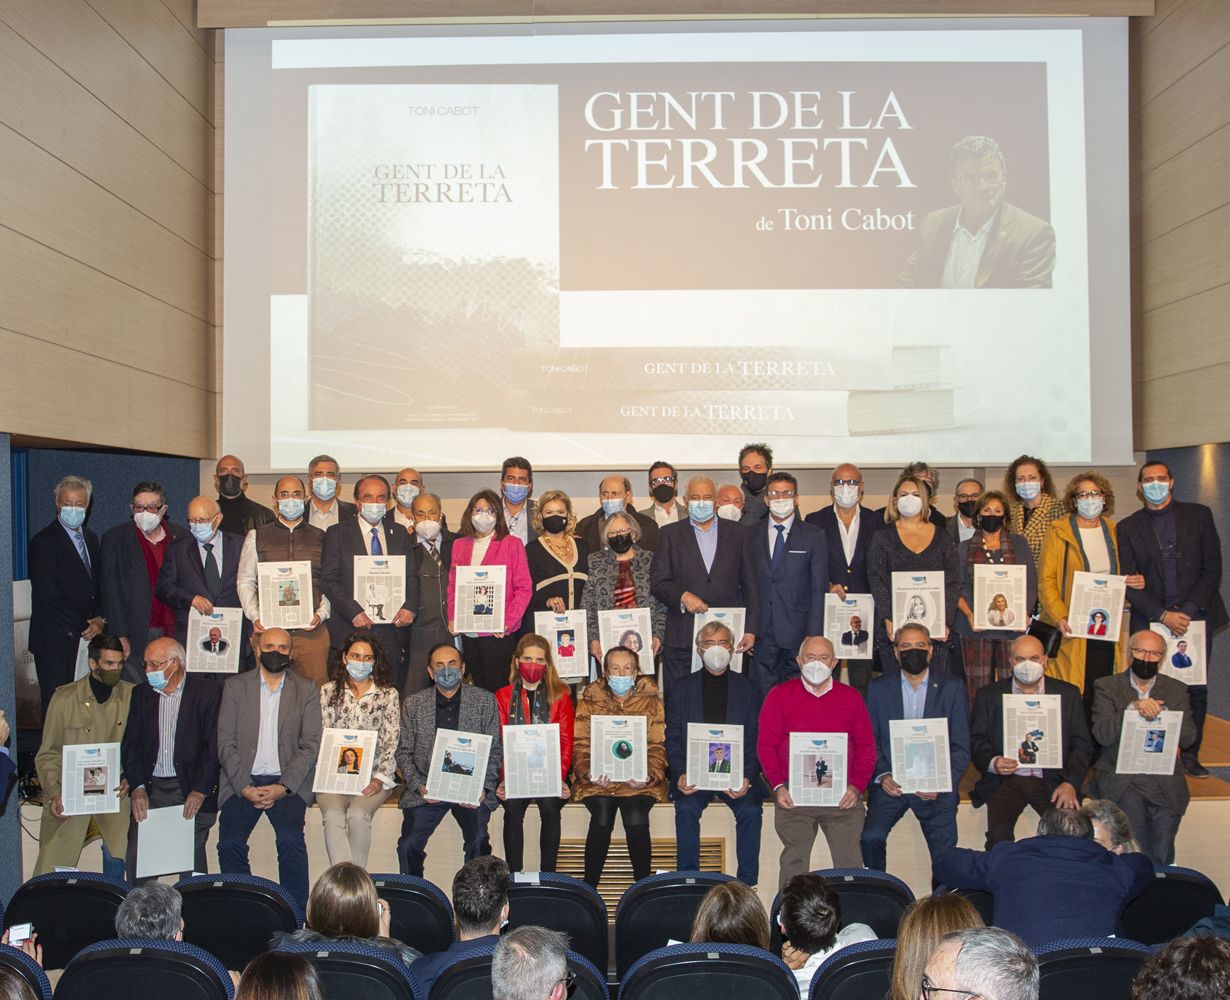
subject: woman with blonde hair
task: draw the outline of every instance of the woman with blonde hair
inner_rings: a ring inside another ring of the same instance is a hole
[[[951,893],[921,897],[908,907],[898,928],[896,954],[892,970],[889,1000],[917,1000],[927,961],[943,937],[950,932],[986,925],[976,909],[965,897]]]
[[[526,628],[533,630],[533,613],[547,611],[558,614],[581,608],[588,574],[589,549],[585,541],[575,535],[577,521],[569,496],[561,490],[550,490],[542,495],[531,512],[530,523],[537,536],[526,544],[526,557],[533,588],[525,622]]]
[[[714,885],[703,898],[694,917],[689,941],[693,943],[742,944],[767,950],[770,944],[768,919],[764,906],[755,890],[738,880]]]

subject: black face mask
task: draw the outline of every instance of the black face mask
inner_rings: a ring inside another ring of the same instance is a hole
[[[608,537],[608,543],[612,551],[618,554],[623,554],[627,552],[632,548],[633,542],[631,535],[618,534],[620,535],[612,535]]]
[[[563,532],[567,525],[567,518],[563,515],[551,515],[542,518],[544,529],[551,534],[559,534]]]
[[[965,517],[971,519],[975,516],[977,500],[959,502],[957,506],[960,513]]]
[[[978,519],[978,523],[982,530],[988,532],[993,533],[1000,530],[1005,520],[1004,515],[993,515],[983,514]]]
[[[654,487],[651,491],[653,497],[659,504],[665,504],[676,496],[676,488],[665,483]]]
[[[752,494],[759,494],[765,487],[767,483],[767,473],[749,472],[741,474],[741,478],[744,485]]]
[[[241,482],[241,477],[231,474],[219,477],[219,490],[222,497],[229,499],[234,499],[239,497],[242,491]]]
[[[918,675],[927,670],[929,665],[928,654],[925,649],[908,649],[901,652],[898,656],[901,668],[906,673],[912,675]]]
[[[274,674],[279,674],[283,672],[290,666],[291,660],[290,655],[275,650],[271,651],[265,651],[260,654],[260,658],[261,666],[268,672]]]
[[[1134,657],[1131,662],[1130,667],[1132,672],[1139,680],[1146,681],[1153,679],[1157,675],[1161,661],[1148,661]]]

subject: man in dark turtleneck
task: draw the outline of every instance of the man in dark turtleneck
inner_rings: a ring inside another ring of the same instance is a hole
[[[220,528],[224,532],[242,535],[274,520],[275,516],[272,510],[249,499],[245,494],[248,484],[243,462],[235,455],[226,455],[219,459],[216,466],[214,480],[218,493],[217,503],[223,515]]]

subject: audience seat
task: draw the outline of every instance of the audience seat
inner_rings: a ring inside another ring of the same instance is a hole
[[[863,923],[871,927],[879,939],[895,939],[904,910],[914,901],[913,893],[903,881],[888,873],[866,869],[823,869],[813,873],[823,878],[840,900],[843,927],[853,923]],[[770,915],[771,949],[780,953],[781,937],[777,918],[780,910],[781,896],[780,891],[774,898]]]
[[[643,956],[666,945],[669,940],[688,941],[696,911],[702,899],[714,885],[733,881],[733,877],[722,873],[697,871],[654,874],[634,883],[622,896],[617,907],[615,922],[615,950],[617,979],[622,982],[632,965]]]
[[[440,888],[425,879],[400,873],[374,874],[372,876],[379,896],[387,901],[390,907],[390,936],[425,954],[446,950],[454,939],[454,913],[448,898]]]
[[[304,955],[314,964],[320,978],[325,1000],[426,1000],[408,966],[398,958],[372,944],[360,941],[329,941],[325,942],[288,942],[278,946],[278,952]]]
[[[1120,938],[1068,938],[1054,941],[1035,949],[1039,961],[1040,977],[1039,1000],[1071,1000],[1076,997],[1086,1000],[1128,1000],[1131,984],[1141,965],[1152,953],[1152,949],[1142,943]]]
[[[960,896],[968,900],[978,912],[987,926],[993,926],[994,899],[992,894],[984,890],[955,888],[940,885],[934,891],[934,895],[952,894]]]
[[[610,959],[608,913],[604,902],[596,890],[583,881],[561,873],[540,872],[536,873],[520,873],[510,877],[508,887],[510,928],[532,925],[565,932],[570,936],[570,948],[601,969],[607,969]]]
[[[239,874],[204,874],[180,880],[175,886],[183,898],[184,940],[206,950],[231,970],[242,971],[251,959],[267,950],[276,933],[293,931],[303,925],[304,915],[296,900],[278,883],[261,877]]]
[[[892,968],[896,952],[896,942],[893,938],[883,940],[859,942],[840,949],[824,960],[814,974],[810,984],[809,1000],[861,1000],[886,997],[890,992]]]
[[[48,969],[63,969],[80,950],[98,941],[116,937],[115,916],[130,887],[94,872],[53,872],[33,877],[15,891],[4,915],[5,928],[24,922],[32,923],[43,951],[43,968]]]
[[[55,989],[55,1000],[131,1000],[135,997],[170,998],[177,1000],[234,1000],[234,988],[228,972],[218,960],[203,949],[185,942],[131,938],[100,941],[85,948],[67,965]]]
[[[6,945],[0,945],[0,964],[19,977],[29,986],[37,1000],[52,1000],[52,990],[50,982],[42,967],[32,958],[17,948]]]
[[[621,979],[618,1000],[730,1000],[734,998],[753,998],[757,1000],[798,1000],[799,995],[796,977],[782,960],[768,951],[743,945],[700,943],[689,943],[655,950],[638,959]]]
[[[492,941],[476,947],[457,957],[441,970],[432,987],[430,1000],[491,1000],[493,993],[491,970],[496,945]],[[598,967],[576,951],[570,950],[566,953],[567,968],[576,976],[567,1000],[611,1000],[605,976]]]
[[[1182,934],[1199,920],[1212,915],[1215,907],[1222,903],[1222,897],[1218,888],[1207,876],[1193,869],[1178,867],[1160,867],[1155,869],[1155,878],[1146,890],[1125,908],[1122,919],[1123,936],[1148,945],[1162,944]]]

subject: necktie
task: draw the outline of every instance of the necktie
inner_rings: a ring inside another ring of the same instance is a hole
[[[427,547],[430,555],[438,567],[441,563],[441,559],[440,554],[436,547],[437,543],[435,542],[430,542]]]
[[[383,555],[382,547],[379,539],[377,527],[372,527],[370,531],[371,535],[370,555],[377,556]]]
[[[785,530],[785,526],[781,524],[774,525],[777,534],[772,551],[771,560],[772,568],[776,569],[780,563],[782,557],[785,550],[785,543],[784,538]]]
[[[210,542],[202,544],[206,554],[204,566],[204,573],[207,586],[211,593],[215,593],[220,582],[220,571],[216,558],[213,553],[214,543]]]
[[[91,562],[82,532],[76,529],[73,533],[74,541],[79,555],[88,571],[91,566]]]

